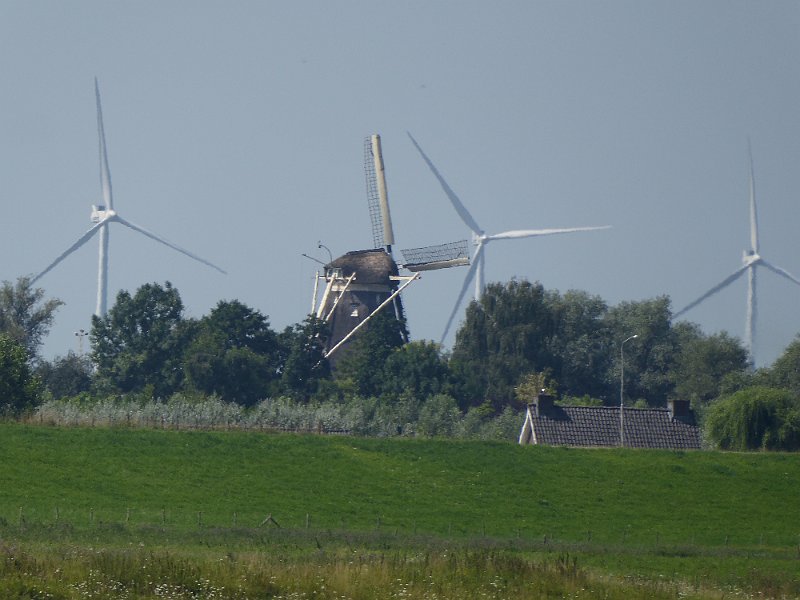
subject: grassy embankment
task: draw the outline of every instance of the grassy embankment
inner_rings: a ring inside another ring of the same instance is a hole
[[[224,587],[230,595],[235,580],[243,591],[239,597],[292,597],[287,590],[326,597],[385,597],[389,588],[407,585],[410,597],[456,597],[471,589],[502,590],[500,597],[545,597],[549,595],[632,597],[717,596],[741,588],[789,597],[800,594],[800,484],[800,455],[565,449],[440,440],[387,440],[226,432],[182,432],[115,429],[71,429],[2,425],[0,431],[0,535],[6,560],[2,577],[27,589],[38,586],[57,597],[76,598],[94,584],[94,597],[116,597],[105,588],[118,584],[134,597],[158,597],[156,585],[172,585],[172,597],[214,597],[203,585]],[[59,580],[43,573],[63,565]],[[279,525],[262,523],[270,513]],[[9,571],[8,563],[30,566]]]

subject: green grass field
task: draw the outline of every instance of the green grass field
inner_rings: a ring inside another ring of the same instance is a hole
[[[800,596],[800,454],[588,450],[520,446],[501,443],[282,435],[251,433],[37,427],[7,424],[0,426],[0,556],[7,556],[1,579],[22,586],[0,588],[1,597],[233,597],[400,598],[397,580],[409,584],[408,597],[464,597],[465,590],[503,591],[494,597],[731,597],[739,593],[791,597]],[[149,586],[132,575],[147,569],[164,569],[171,595],[157,595],[155,579]],[[225,582],[226,593],[192,588],[184,579]],[[31,561],[27,580],[7,565]],[[328,591],[307,588],[316,577],[329,582]],[[101,578],[91,595],[77,584],[90,585],[89,576]],[[104,590],[111,582],[123,586],[126,596]],[[44,573],[61,569],[60,581]],[[232,581],[239,581],[239,595],[234,595]]]

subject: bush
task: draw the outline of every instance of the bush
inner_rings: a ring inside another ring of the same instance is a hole
[[[455,399],[445,394],[437,394],[427,399],[420,408],[417,429],[418,433],[426,437],[447,436],[452,436],[456,426],[462,415],[457,406]]]
[[[28,362],[28,354],[26,350],[20,343],[16,342],[8,335],[3,333],[0,337],[0,412],[15,415],[35,406],[39,401],[40,387],[39,380],[34,375]]]

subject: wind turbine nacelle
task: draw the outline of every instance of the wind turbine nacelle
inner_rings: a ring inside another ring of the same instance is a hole
[[[755,263],[760,262],[761,258],[758,253],[751,250],[744,250],[742,259],[745,266],[749,266]]]
[[[105,217],[107,213],[105,205],[92,205],[92,211],[90,219],[92,223],[97,223],[101,221]]]

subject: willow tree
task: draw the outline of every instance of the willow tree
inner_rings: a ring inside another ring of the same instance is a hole
[[[44,299],[45,293],[43,289],[34,287],[30,277],[24,276],[18,278],[16,282],[3,281],[0,287],[0,332],[7,334],[10,338],[23,346],[26,350],[30,358],[36,358],[40,347],[54,321],[56,310],[64,303],[58,299]]]
[[[710,404],[705,416],[705,432],[709,441],[721,449],[730,450],[800,450],[800,399],[789,390],[758,386],[744,389],[724,397]]]

